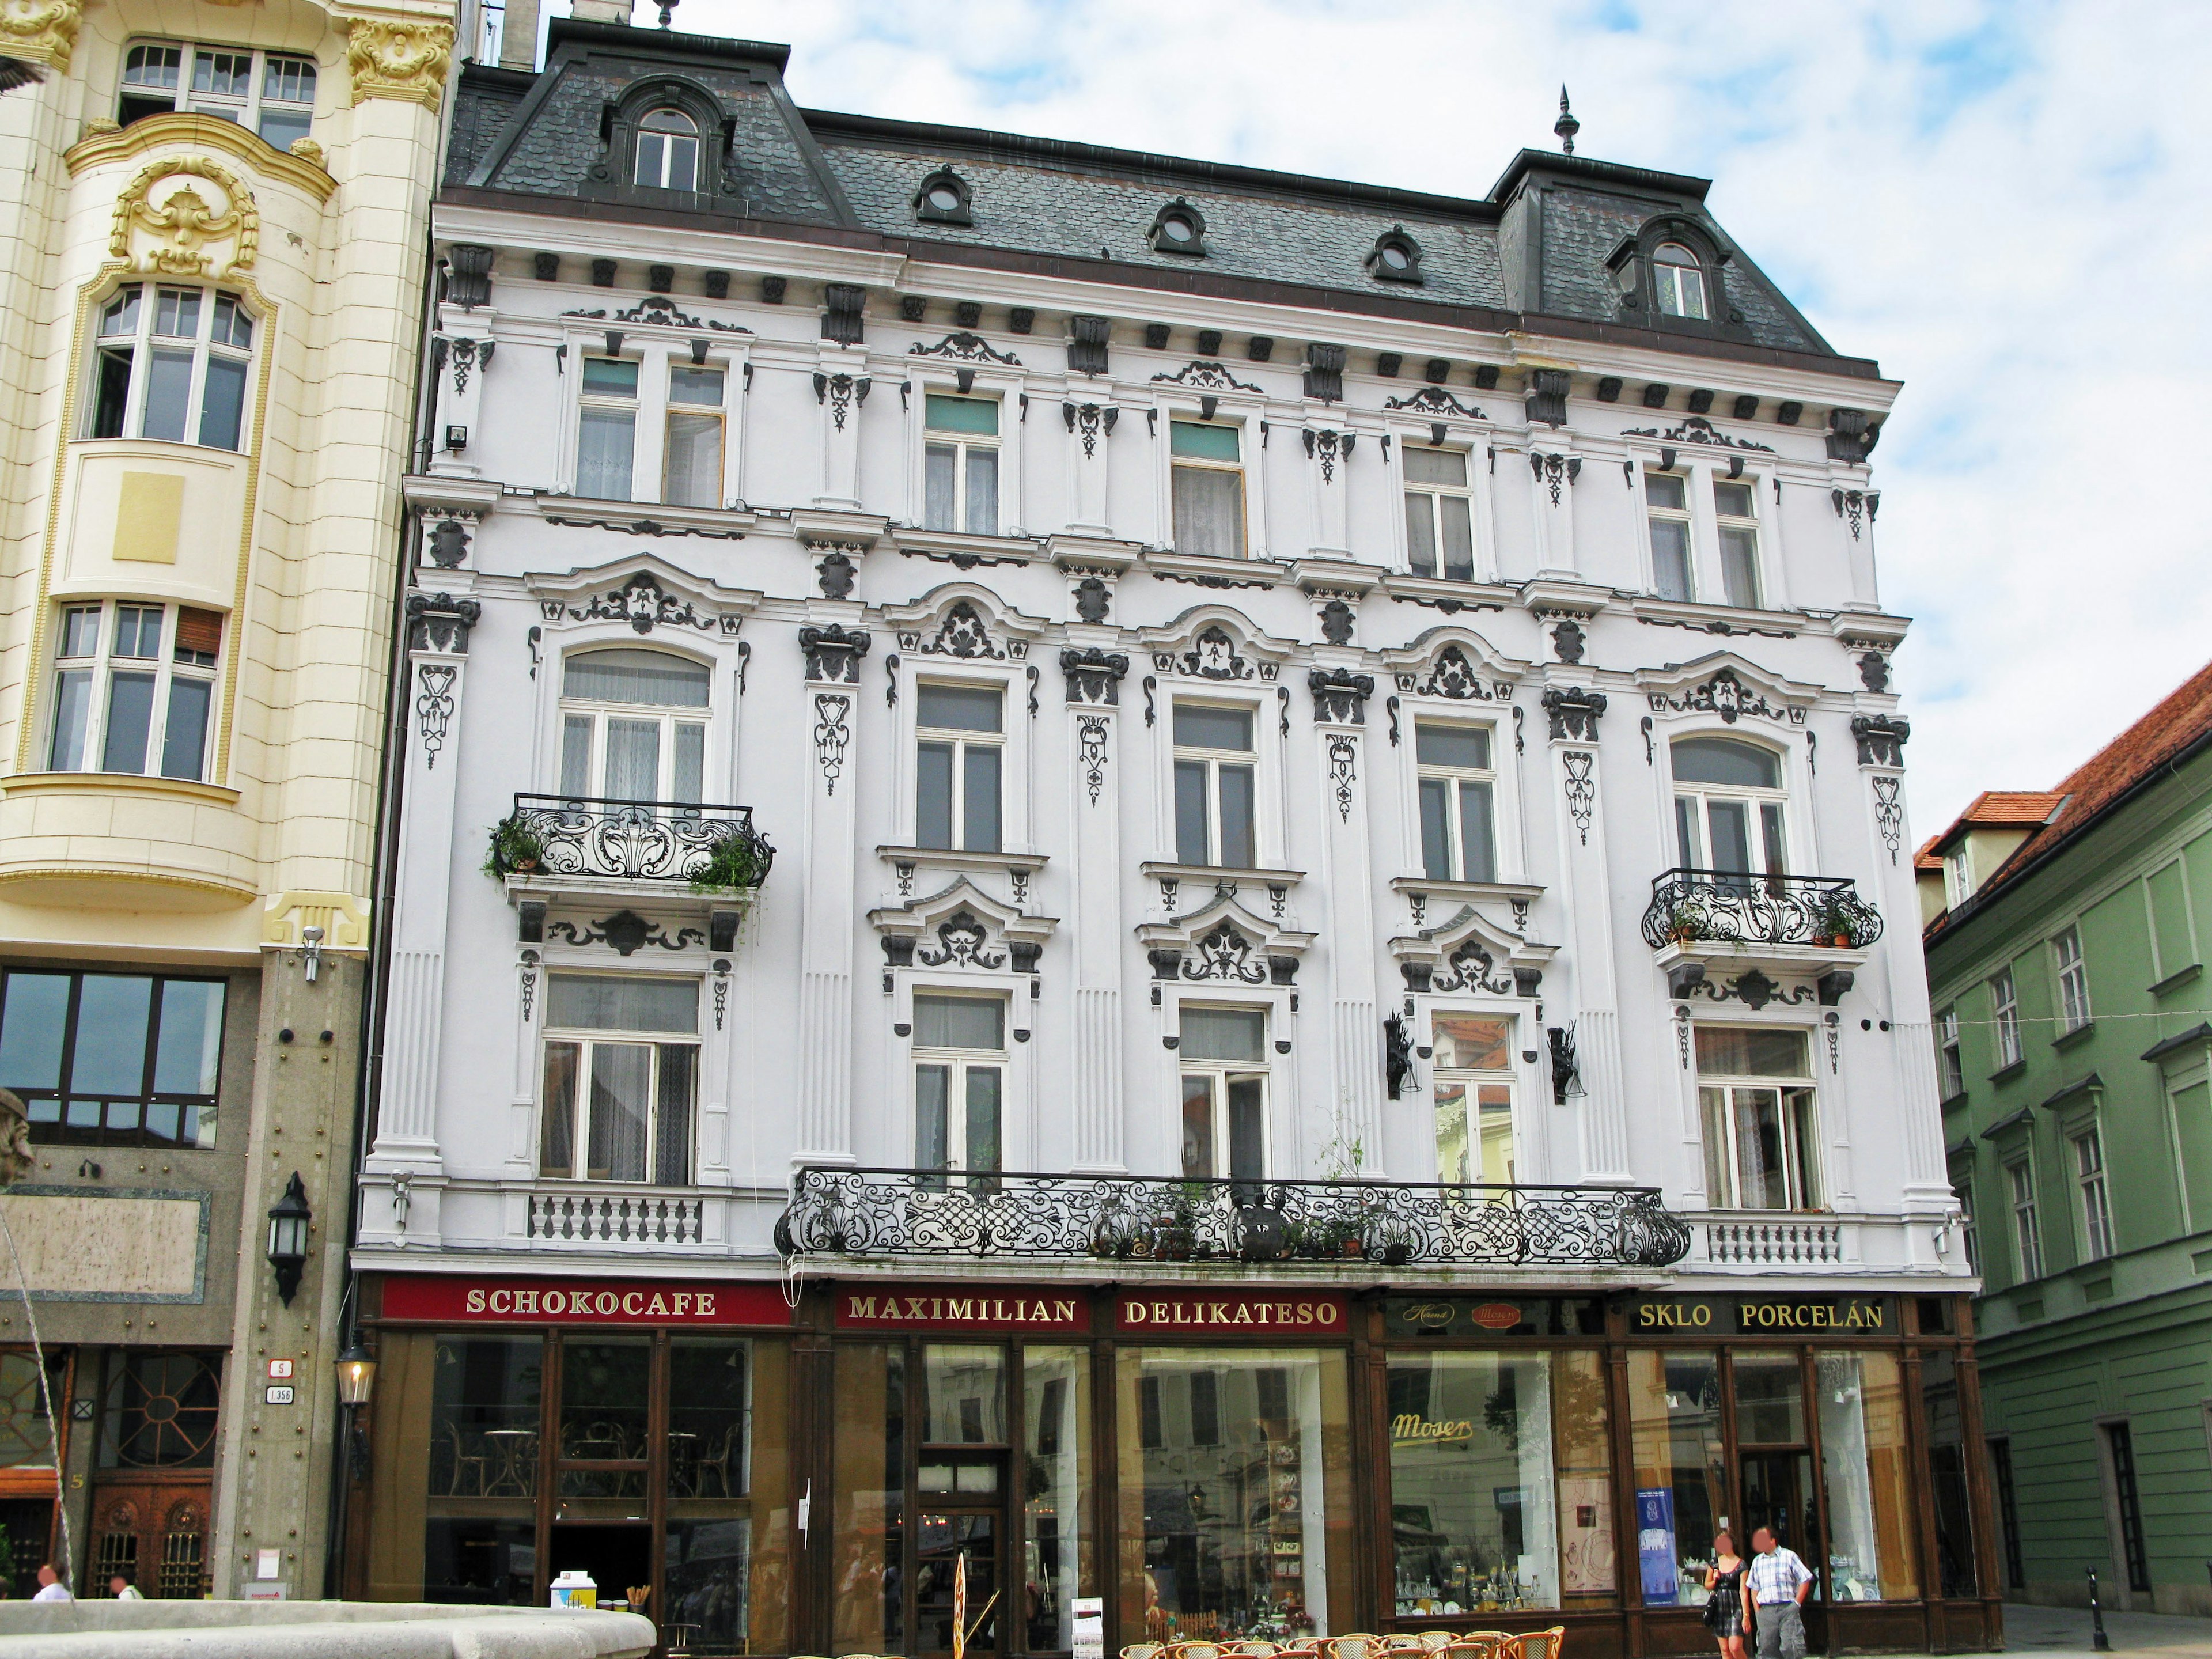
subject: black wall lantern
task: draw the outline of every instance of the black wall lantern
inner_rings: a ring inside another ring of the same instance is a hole
[[[269,1224],[267,1256],[275,1272],[276,1287],[282,1302],[289,1307],[295,1296],[307,1256],[311,1212],[299,1173],[295,1170],[282,1196],[268,1212]]]

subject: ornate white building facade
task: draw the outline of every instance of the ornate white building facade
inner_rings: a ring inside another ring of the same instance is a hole
[[[990,1539],[1031,1593],[988,1637],[1003,1652],[1066,1649],[1085,1597],[1102,1598],[1107,1638],[1579,1618],[1638,1652],[1693,1635],[1699,1529],[1756,1513],[1821,1528],[1846,1639],[1910,1645],[1984,1629],[1960,1432],[1967,1271],[1942,1153],[1889,658],[1906,624],[1880,603],[1872,451],[1898,386],[1823,343],[1705,211],[1704,181],[1528,151],[1477,202],[794,109],[778,48],[567,21],[539,74],[469,71],[434,228],[446,277],[422,454],[384,1067],[355,1255],[392,1376],[421,1366],[421,1392],[380,1407],[368,1593],[422,1595],[463,1538],[504,1564],[447,1592],[534,1595],[566,1565],[639,1574],[672,1616],[757,1651],[930,1651],[945,1531]],[[1415,1504],[1405,1365],[1520,1366],[1522,1461],[1540,1414],[1557,1463],[1464,1528]],[[1040,1447],[1054,1364],[1097,1382],[1093,1469],[1041,1515],[992,1468],[907,1471],[905,1533],[847,1455],[908,1386],[919,1412],[981,1411],[918,1441]],[[1231,1399],[1286,1468],[1332,1433],[1376,1455],[1307,1476],[1304,1536],[1237,1541],[1152,1513],[1156,1450],[1229,1444]],[[682,1369],[703,1322],[751,1367],[755,1457],[744,1561],[700,1565],[698,1472],[651,1443],[698,1406]],[[1188,1322],[1331,1333],[1307,1411],[1301,1348],[1241,1370],[1231,1346],[1149,1372],[1143,1330]],[[1676,1359],[1638,1340],[1682,1331],[1717,1462],[1674,1473],[1644,1437]],[[639,1437],[580,1440],[572,1411],[600,1326],[624,1328]],[[1864,1416],[1796,1402],[1787,1433],[1753,1430],[1753,1362],[1864,1382]],[[535,1376],[504,1427],[434,1380],[447,1365]],[[1585,1351],[1612,1437],[1571,1468],[1567,1411]],[[621,1463],[640,1493],[619,1516],[561,1498],[571,1473]],[[1338,1537],[1368,1507],[1398,1518],[1395,1547]],[[539,1435],[503,1486],[490,1433]],[[721,1571],[751,1628],[701,1613]],[[1508,1346],[1401,1350],[1420,1328]]]

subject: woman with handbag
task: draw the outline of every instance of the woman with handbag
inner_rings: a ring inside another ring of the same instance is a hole
[[[1713,1540],[1714,1565],[1708,1568],[1704,1577],[1708,1596],[1704,1610],[1704,1622],[1716,1638],[1721,1659],[1747,1659],[1743,1630],[1742,1585],[1747,1563],[1735,1553],[1732,1535],[1724,1530]]]

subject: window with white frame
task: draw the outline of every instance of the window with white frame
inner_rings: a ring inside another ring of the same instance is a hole
[[[1513,1023],[1510,1018],[1438,1012],[1432,1017],[1434,1115],[1438,1181],[1449,1184],[1512,1185],[1516,1179],[1517,1162],[1514,1128]]]
[[[1692,737],[1675,739],[1670,745],[1679,855],[1685,868],[1729,874],[1781,875],[1787,872],[1786,801],[1780,756],[1763,745],[1730,738]]]
[[[137,437],[235,451],[240,447],[255,323],[241,301],[234,295],[197,287],[129,283],[119,289],[100,309],[84,436],[95,439]]]
[[[917,685],[916,844],[923,848],[994,853],[1003,849],[1003,691],[1000,687],[925,683]]]
[[[632,360],[607,357],[585,357],[581,364],[581,395],[575,495],[586,499],[627,501],[633,498],[633,472],[639,402],[640,363]]]
[[[1947,905],[1954,908],[1972,896],[1975,888],[1970,845],[1963,840],[1942,858],[1947,889]]]
[[[1954,1179],[1954,1197],[1960,1207],[1962,1243],[1970,1272],[1977,1275],[1982,1273],[1978,1222],[1975,1211],[1972,1178],[1970,1173],[1961,1172]]]
[[[1692,532],[1686,478],[1678,474],[1648,470],[1644,477],[1655,591],[1661,599],[1687,602],[1695,598],[1692,571]]]
[[[147,117],[180,109],[220,117],[254,131],[274,148],[283,152],[310,131],[318,78],[315,63],[308,58],[234,47],[192,46],[177,42],[138,41],[126,48],[116,118],[125,127]]]
[[[2032,1160],[2025,1157],[2005,1165],[2012,1221],[2016,1273],[2021,1283],[2039,1279],[2044,1273],[2043,1251]]]
[[[1430,879],[1485,883],[1496,881],[1493,772],[1491,729],[1486,726],[1416,721],[1415,746],[1424,872]]]
[[[643,186],[686,191],[696,190],[699,155],[698,127],[690,117],[680,110],[665,106],[650,111],[638,123],[634,183]]]
[[[1253,710],[1177,702],[1172,712],[1174,787],[1177,863],[1250,869],[1255,866],[1255,767]]]
[[[723,505],[726,372],[720,368],[687,364],[670,365],[662,500],[668,505],[718,508]]]
[[[1466,453],[1406,445],[1401,449],[1406,481],[1405,500],[1410,569],[1417,575],[1462,580],[1474,580],[1473,520]]]
[[[1705,319],[1708,314],[1702,270],[1693,252],[1679,243],[1666,243],[1655,251],[1653,264],[1654,281],[1659,310],[1666,315],[1694,319]]]
[[[1713,484],[1714,499],[1725,602],[1732,607],[1761,609],[1763,590],[1760,577],[1755,486],[1751,483],[1716,478]]]
[[[538,1173],[546,1178],[690,1185],[699,1051],[696,980],[553,971],[547,978]]]
[[[1182,1172],[1186,1178],[1264,1178],[1267,1172],[1267,1122],[1266,1013],[1263,1009],[1208,1007],[1183,1004],[1179,1011],[1179,1055],[1182,1073]]]
[[[1000,404],[998,399],[930,392],[925,396],[924,495],[924,528],[988,536],[1000,534]]]
[[[1241,428],[1231,423],[1170,420],[1170,451],[1173,521],[1176,551],[1189,555],[1241,559],[1246,553],[1244,483],[1241,458]]]
[[[2069,927],[2052,939],[2053,957],[2058,986],[2063,1034],[2079,1030],[2091,1022],[2093,1016],[2085,961],[2078,927]]]
[[[1705,1151],[1708,1201],[1716,1208],[1804,1210],[1819,1208],[1822,1200],[1818,1164],[1818,1118],[1808,1032],[1796,1029],[1701,1024],[1695,1029],[1698,1074]]]
[[[704,665],[665,653],[625,647],[573,653],[562,661],[561,793],[568,799],[697,805],[703,800],[706,714],[710,701],[711,672]]]
[[[913,999],[913,1053],[917,1168],[932,1170],[995,1171],[1002,1168],[1002,1115],[1008,1056],[1006,1036],[1007,1011],[1004,997],[916,993]]]
[[[1960,1018],[1954,1006],[1942,1010],[1936,1017],[1937,1048],[1942,1098],[1948,1100],[1966,1092]]]
[[[2155,983],[2161,983],[2199,963],[2199,957],[2186,874],[2183,862],[2178,858],[2147,876],[2142,884],[2154,957]]]
[[[96,771],[204,781],[223,623],[220,613],[189,607],[125,601],[66,605],[58,618],[47,769],[58,772]]]
[[[2015,981],[2010,967],[2000,970],[1990,981],[1997,1056],[2001,1071],[2020,1062],[2023,1056],[2021,1016]]]
[[[2101,1260],[2115,1254],[2113,1218],[2109,1196],[2100,1126],[2094,1123],[2071,1138],[2076,1184],[2080,1204],[2085,1260]]]

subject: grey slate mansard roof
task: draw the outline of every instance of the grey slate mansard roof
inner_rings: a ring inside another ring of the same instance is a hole
[[[1739,355],[1744,347],[1814,356],[1847,374],[1872,368],[1840,357],[1705,211],[1708,180],[1524,149],[1481,201],[986,131],[798,109],[782,82],[787,46],[562,20],[551,24],[546,69],[535,76],[470,64],[459,78],[443,191],[447,200],[534,208],[513,198],[557,198],[595,216],[774,234],[778,228],[812,228],[811,239],[877,246],[891,240],[917,253],[988,264],[991,252],[1018,256],[1020,263],[1086,261],[1099,278],[1161,288],[1255,284],[1342,311],[1474,308],[1509,316],[1466,321],[1474,326],[1517,326],[1509,313],[1533,313],[1650,333],[1646,319],[1624,318],[1608,256],[1656,215],[1674,212],[1698,225],[1729,256],[1722,276],[1735,318],[1685,335],[1689,349]],[[605,112],[640,82],[672,76],[709,92],[731,121],[731,180],[708,208],[672,192],[612,189],[592,175],[605,159]],[[972,226],[918,222],[912,202],[923,178],[949,166],[971,187]],[[1182,196],[1206,218],[1206,257],[1152,252],[1145,240],[1159,208]],[[1362,264],[1380,234],[1401,226],[1422,250],[1419,286],[1379,281]]]

